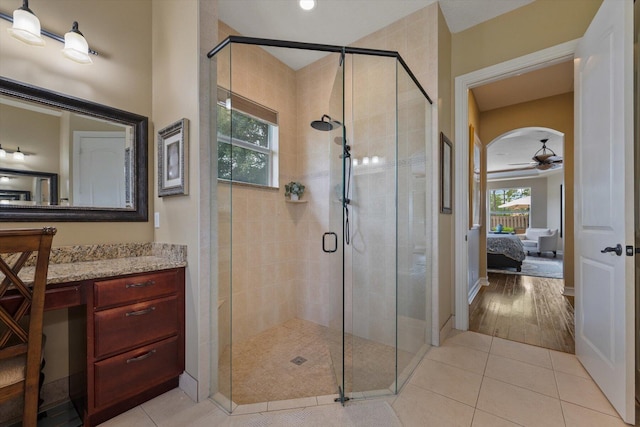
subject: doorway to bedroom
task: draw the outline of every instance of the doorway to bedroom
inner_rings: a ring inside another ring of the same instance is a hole
[[[483,106],[483,96],[481,87],[472,89],[478,106],[477,122],[480,138],[485,143],[484,160],[485,204],[480,240],[481,275],[487,279],[469,306],[469,330],[501,338],[570,353],[575,353],[573,298],[565,296],[565,238],[565,189],[564,156],[571,156],[573,142],[569,133],[573,125],[571,110],[567,107],[571,104],[573,96],[571,92],[494,108]],[[482,275],[482,263],[486,258],[486,271]],[[560,72],[569,66],[563,64],[555,71]],[[514,253],[504,253],[512,245]],[[564,119],[555,122],[553,115]]]
[[[527,171],[534,169],[530,163],[520,162],[513,158],[509,160],[500,157],[509,156],[508,150],[528,152],[526,147],[503,147],[499,138],[487,147],[487,214],[486,228],[487,286],[483,286],[469,308],[469,330],[509,340],[569,353],[575,353],[573,298],[564,296],[562,240],[559,236],[563,225],[562,193],[563,177],[561,167],[555,166],[555,173],[532,177],[505,176],[517,169]],[[514,139],[511,132],[506,134],[506,140]],[[504,166],[497,166],[496,158],[500,159]],[[535,146],[535,141],[529,141],[531,146]],[[561,154],[561,146],[555,150]],[[522,130],[515,135],[523,136]],[[556,154],[556,160],[562,158]],[[562,143],[561,136],[557,142]]]

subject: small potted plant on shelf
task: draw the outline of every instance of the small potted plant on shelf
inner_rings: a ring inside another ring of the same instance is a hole
[[[285,197],[289,197],[293,201],[297,201],[302,195],[304,193],[305,187],[304,185],[298,182],[294,182],[292,181],[285,185]]]

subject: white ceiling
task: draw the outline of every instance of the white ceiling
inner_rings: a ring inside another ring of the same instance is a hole
[[[564,153],[564,135],[558,132],[550,129],[535,127],[530,128],[522,128],[506,134],[489,145],[487,152],[487,170],[489,174],[489,178],[495,178],[518,175],[518,177],[529,176],[539,176],[548,173],[547,171],[540,171],[534,168],[524,169],[536,163],[531,160],[538,150],[542,148],[541,139],[548,139],[546,146],[548,150],[552,150],[556,155],[562,157]],[[512,170],[519,170],[517,174],[491,173],[497,171]]]
[[[437,0],[317,0],[317,5],[312,11],[304,11],[298,5],[298,0],[218,0],[218,11],[220,19],[244,36],[272,39],[346,46],[410,14],[435,2]],[[451,32],[458,32],[534,1],[532,0],[440,0],[441,8]],[[285,49],[270,50],[270,52],[294,69],[298,69],[322,57],[323,53]]]

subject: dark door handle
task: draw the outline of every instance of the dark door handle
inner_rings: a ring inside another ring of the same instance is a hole
[[[617,256],[621,256],[623,251],[622,245],[621,244],[617,244],[616,247],[606,247],[605,249],[601,250],[601,253],[604,253],[615,252]]]
[[[333,253],[337,251],[338,245],[338,238],[336,233],[334,232],[327,232],[323,234],[322,241],[322,248],[324,252],[329,253]],[[334,238],[333,249],[328,249],[326,245],[326,237],[329,236],[333,236]]]

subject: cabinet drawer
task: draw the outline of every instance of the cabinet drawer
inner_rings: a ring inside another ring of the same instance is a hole
[[[95,383],[95,407],[98,408],[124,399],[180,374],[182,370],[180,363],[178,341],[176,336],[96,363],[94,367]]]
[[[156,297],[175,293],[177,291],[178,275],[178,270],[168,270],[149,274],[144,274],[109,280],[100,281],[96,281],[94,287],[94,306],[99,309],[100,308],[131,303]]]
[[[106,355],[111,354],[178,333],[178,314],[177,300],[176,296],[172,296],[101,311],[94,313],[95,359]]]

